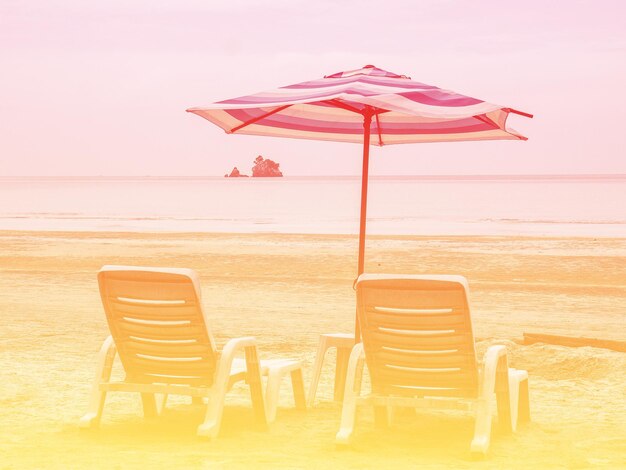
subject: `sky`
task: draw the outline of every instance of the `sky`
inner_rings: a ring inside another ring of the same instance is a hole
[[[81,0],[0,1],[0,176],[58,176],[103,175],[202,176],[223,175],[235,166],[245,171],[259,154],[279,162],[285,175],[358,175],[361,170],[361,147],[351,144],[230,135],[197,116],[184,112],[187,108],[309,80],[370,64],[411,77],[415,80],[534,114],[534,120],[512,115],[508,124],[530,140],[416,144],[372,148],[370,173],[375,175],[494,174],[626,174],[624,127],[626,120],[626,30],[623,26],[626,3],[616,0],[495,1],[427,0],[402,1],[196,0],[110,0],[92,3]]]

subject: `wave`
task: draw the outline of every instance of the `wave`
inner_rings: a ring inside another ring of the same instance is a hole
[[[585,224],[598,225],[626,225],[626,220],[567,220],[545,219],[529,219],[507,218],[485,218],[483,219],[479,219],[479,222],[511,223],[512,224],[565,224],[567,225],[574,224],[587,225]]]
[[[285,223],[293,222],[290,217],[218,217],[167,215],[152,215],[146,216],[113,214],[103,215],[92,215],[73,212],[32,212],[28,213],[8,214],[0,214],[0,220],[23,219],[70,220],[134,221],[151,221],[228,222],[237,221],[242,222],[263,221],[264,223],[277,222],[283,218]],[[368,222],[400,222],[409,223],[413,222],[448,223],[460,223],[473,224],[477,223],[530,224],[569,225],[573,224],[586,225],[626,225],[626,219],[611,220],[607,219],[577,219],[569,220],[547,219],[499,218],[481,218],[475,219],[461,218],[454,220],[439,220],[426,216],[377,216],[368,218]],[[329,215],[322,220],[330,222],[345,221],[346,217],[341,217]],[[357,220],[356,216],[347,218],[353,220]],[[314,219],[309,222],[315,223]]]

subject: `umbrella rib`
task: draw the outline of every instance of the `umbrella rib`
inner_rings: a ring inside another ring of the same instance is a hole
[[[502,110],[510,113],[514,113],[525,117],[532,118],[534,117],[534,115],[513,109],[514,108],[502,108]]]
[[[486,116],[484,115],[476,115],[473,117],[491,126],[495,126],[493,127],[498,128],[501,126],[499,126],[492,120]]]
[[[363,112],[357,108],[349,105],[337,99],[327,100],[326,102],[340,108],[359,114],[363,115]]]
[[[378,114],[382,114],[391,111],[386,109],[374,107],[367,104],[363,110],[357,108],[349,105],[336,98],[335,99],[327,100],[323,102],[358,114],[365,115],[367,112],[371,115]]]
[[[267,117],[277,113],[293,105],[289,104],[274,109],[271,111],[260,116],[258,116],[235,127],[230,130],[229,133],[234,133],[239,130],[251,124],[253,124]]]
[[[379,113],[376,113],[375,116],[379,142],[379,146],[383,146],[381,130],[379,118]]]
[[[521,140],[527,140],[525,137],[517,135],[514,133],[509,132],[506,128],[507,127],[500,127],[496,122],[489,118],[485,115],[475,115],[473,117],[489,125],[494,127],[494,128],[503,130],[505,132],[518,138]],[[533,115],[529,115],[530,118]]]

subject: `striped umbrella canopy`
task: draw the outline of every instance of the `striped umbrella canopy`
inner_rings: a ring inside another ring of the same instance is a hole
[[[406,76],[383,70],[372,65],[367,65],[360,69],[336,73],[320,79],[282,87],[274,90],[222,101],[206,106],[190,108],[186,110],[203,117],[231,134],[243,134],[356,143],[363,144],[363,159],[358,274],[363,274],[369,157],[369,146],[409,143],[484,140],[526,140],[526,138],[506,126],[507,117],[512,113],[528,117],[532,115],[415,81]]]

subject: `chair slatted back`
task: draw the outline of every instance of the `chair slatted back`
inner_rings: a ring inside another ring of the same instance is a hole
[[[361,276],[357,284],[357,310],[366,359],[371,376],[373,393],[387,395],[446,397],[476,397],[478,393],[478,373],[465,279],[460,276],[399,276],[366,274]]]
[[[192,270],[184,269],[127,267],[122,266],[104,266],[98,275],[101,296],[109,327],[126,373],[126,381],[138,383],[158,383],[212,386],[217,358],[214,344],[206,324],[200,301],[200,292],[197,276]]]

